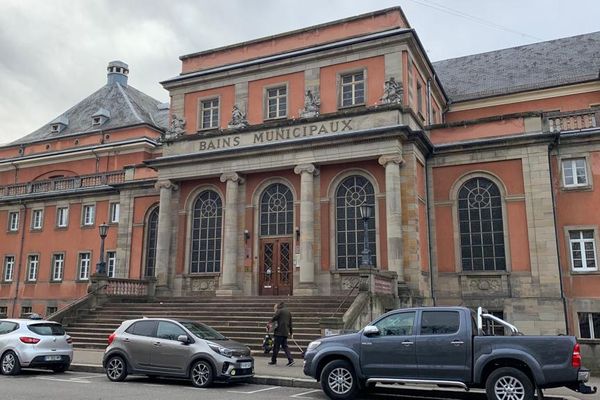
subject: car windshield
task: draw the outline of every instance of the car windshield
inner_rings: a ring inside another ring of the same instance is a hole
[[[38,324],[32,324],[28,326],[29,330],[39,335],[46,336],[60,336],[65,335],[65,331],[63,327],[59,324],[53,323],[42,323]]]
[[[194,335],[201,339],[208,340],[223,340],[228,339],[221,334],[217,331],[210,327],[201,323],[193,322],[179,322]]]

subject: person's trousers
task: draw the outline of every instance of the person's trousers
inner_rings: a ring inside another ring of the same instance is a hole
[[[275,363],[277,359],[277,358],[280,348],[284,351],[289,363],[290,362],[294,360],[293,359],[287,344],[287,337],[283,336],[274,336],[274,345],[272,355],[272,362]]]

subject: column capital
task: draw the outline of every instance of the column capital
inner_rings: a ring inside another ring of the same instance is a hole
[[[404,160],[401,154],[391,154],[387,155],[383,155],[379,157],[378,162],[380,165],[385,166],[390,163],[394,163],[399,165],[400,167],[403,163],[404,165]]]
[[[179,186],[170,180],[160,180],[155,183],[154,187],[158,190],[165,189],[170,189],[174,191],[178,190]]]
[[[297,174],[308,173],[313,175],[317,175],[319,174],[319,170],[318,169],[315,165],[311,163],[306,163],[308,164],[301,164],[297,165],[294,169],[294,173]]]
[[[235,183],[241,184],[245,181],[244,180],[238,173],[234,172],[225,172],[227,173],[223,173],[220,177],[220,181],[224,183],[228,181],[231,181]]]

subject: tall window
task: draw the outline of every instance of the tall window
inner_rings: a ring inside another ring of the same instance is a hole
[[[109,214],[109,222],[112,223],[117,223],[119,222],[120,208],[120,204],[118,203],[110,203]]]
[[[12,232],[18,231],[19,225],[19,212],[10,212],[8,217],[9,223],[8,229]]]
[[[223,212],[222,207],[222,202],[220,196],[214,190],[207,190],[200,193],[196,199],[193,206],[192,227],[191,256],[190,273],[219,272],[221,263],[222,217]]]
[[[267,187],[263,192],[260,199],[260,236],[270,236],[291,235],[293,231],[293,195],[291,191],[286,185],[279,183],[275,183]]]
[[[108,251],[107,254],[107,277],[112,278],[114,278],[116,274],[116,259],[117,261],[116,252],[114,251]]]
[[[336,207],[336,232],[337,254],[337,269],[349,269],[356,268],[360,265],[361,257],[364,247],[364,229],[360,211],[360,205],[368,205],[374,208],[375,204],[374,188],[370,181],[362,176],[354,175],[344,179],[337,188],[335,201]],[[368,220],[367,238],[371,257],[371,263],[376,266],[376,239],[375,216]]]
[[[572,269],[576,272],[593,271],[597,271],[596,253],[594,235],[594,230],[575,230],[569,231],[569,237],[571,260]]]
[[[423,90],[422,86],[420,82],[417,82],[417,111],[422,114],[423,112]]]
[[[498,187],[489,179],[478,177],[466,181],[458,192],[458,213],[460,225],[460,237],[462,269],[466,271],[499,270],[506,270],[503,222],[501,196]]]
[[[13,279],[14,272],[15,258],[14,256],[6,256],[4,260],[4,269],[3,280],[6,282],[11,282]]]
[[[341,103],[342,107],[346,107],[363,104],[365,103],[365,90],[364,71],[354,73],[341,75]]]
[[[271,119],[285,117],[287,113],[287,90],[285,86],[280,87],[267,89],[267,118]]]
[[[158,224],[159,208],[157,207],[150,212],[148,218],[146,234],[146,254],[144,272],[145,277],[155,277],[156,252],[157,242]]]
[[[90,272],[91,258],[91,254],[88,252],[84,253],[80,253],[79,256],[79,274],[78,276],[79,280],[88,280],[89,278]]]
[[[218,97],[213,99],[205,100],[201,101],[201,129],[210,129],[219,127],[219,101]]]
[[[53,255],[52,264],[52,281],[60,281],[63,279],[64,267],[64,254],[59,253]]]
[[[32,217],[31,228],[34,230],[39,230],[42,228],[43,222],[43,210],[39,209],[35,210],[34,209],[32,213]]]
[[[95,212],[95,206],[93,205],[85,205],[83,206],[82,217],[82,224],[85,226],[90,226],[94,224]]]
[[[579,324],[580,332],[580,338],[589,339],[600,339],[600,313],[578,313]]]
[[[39,256],[37,255],[29,255],[28,258],[28,266],[27,281],[29,281],[33,282],[37,280],[38,271],[39,267]]]
[[[58,207],[57,209],[57,213],[56,226],[62,228],[67,227],[68,223],[68,207]]]
[[[572,187],[585,186],[588,184],[586,162],[586,158],[576,158],[572,159],[566,159],[562,161],[563,185],[566,187]]]

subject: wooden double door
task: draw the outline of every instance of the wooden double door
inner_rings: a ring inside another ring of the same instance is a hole
[[[260,295],[265,295],[286,296],[292,294],[293,266],[293,241],[291,237],[278,237],[276,238],[265,238],[260,240],[259,290]]]

